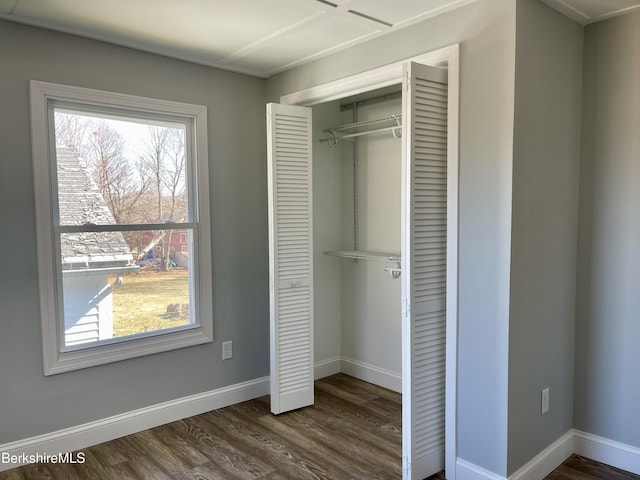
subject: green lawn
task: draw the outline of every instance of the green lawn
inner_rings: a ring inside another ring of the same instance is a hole
[[[188,324],[189,320],[188,306],[189,300],[188,272],[181,270],[173,269],[168,272],[154,271],[147,271],[125,275],[123,284],[114,288],[113,293],[113,328],[115,337],[119,337],[178,326]],[[169,305],[182,305],[182,312],[166,313]],[[110,279],[110,284],[114,284],[115,276]]]

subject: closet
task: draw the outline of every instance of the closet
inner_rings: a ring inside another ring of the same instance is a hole
[[[318,359],[338,356],[343,373],[401,392],[402,352],[401,291],[401,213],[402,99],[400,86],[398,85],[313,107],[314,132],[313,165],[314,206],[313,211],[314,237],[314,294],[315,302],[314,313],[315,349]],[[331,338],[325,338],[329,332],[340,348],[331,348]]]
[[[314,352],[322,360],[335,353],[331,339],[337,339],[343,369],[371,366],[391,379],[402,370],[403,418],[403,478],[423,478],[444,468],[444,426],[447,253],[448,71],[413,63],[407,65],[400,92],[396,87],[312,108],[277,104],[267,105],[268,148],[271,335],[271,404],[274,415],[313,404]]]

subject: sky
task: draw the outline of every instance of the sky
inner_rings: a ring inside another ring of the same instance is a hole
[[[150,140],[149,135],[148,126],[152,125],[156,126],[179,127],[178,125],[160,122],[153,120],[127,121],[117,119],[113,116],[100,116],[93,114],[90,115],[67,110],[57,109],[56,112],[74,114],[81,118],[85,118],[89,120],[99,121],[101,120],[121,134],[125,140],[127,145],[127,156],[130,158],[137,158],[144,153]]]

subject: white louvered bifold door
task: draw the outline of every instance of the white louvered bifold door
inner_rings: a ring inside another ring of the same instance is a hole
[[[409,356],[405,352],[403,369],[403,478],[412,480],[424,478],[444,469],[445,392],[446,287],[447,181],[447,71],[420,64],[406,64],[404,77],[403,134],[403,196],[403,348],[409,349]]]
[[[310,405],[314,403],[313,327],[313,317],[312,210],[312,120],[310,108],[275,104],[267,105],[270,278],[271,396],[271,412],[277,414]]]

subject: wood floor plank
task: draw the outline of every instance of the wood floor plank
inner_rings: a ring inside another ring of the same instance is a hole
[[[21,468],[22,472],[21,473],[25,479],[32,480],[46,480],[55,478],[54,473],[50,469],[48,464],[37,463],[28,465]]]
[[[105,472],[111,479],[116,480],[136,480],[140,478],[139,476],[129,462],[124,462],[109,466],[105,467]]]
[[[574,470],[595,475],[601,475],[606,474],[609,480],[638,480],[640,476],[619,469],[578,455],[573,455],[563,464]]]
[[[140,480],[170,480],[171,478],[170,474],[163,468],[161,464],[166,464],[166,459],[152,458],[145,456],[141,456],[129,464],[131,468]]]
[[[88,450],[84,452],[85,458],[85,463],[79,464],[52,463],[40,464],[35,464],[23,467],[19,470],[24,470],[23,472],[25,479],[51,478],[53,479],[62,478],[70,480],[83,480],[87,478],[103,478],[105,475],[105,471],[91,451]]]
[[[314,428],[302,430],[298,429],[299,421],[294,414],[282,414],[278,418],[270,417],[264,417],[260,420],[266,427],[292,439],[298,445],[305,445],[307,450],[312,449],[317,456],[335,464],[342,470],[350,473],[352,478],[361,478],[365,480],[374,479],[384,479],[395,478],[400,472],[400,448],[398,448],[398,457],[383,465],[379,456],[373,451],[363,447],[363,443],[352,435],[345,434],[341,435],[323,425],[316,423]]]
[[[170,424],[168,425],[186,441],[191,442],[201,452],[208,457],[217,470],[223,472],[229,478],[244,480],[249,480],[262,477],[273,471],[267,464],[247,451],[237,448],[234,443],[228,441],[224,432],[203,421],[203,414]]]
[[[289,476],[288,475],[281,472],[274,472],[260,479],[261,480],[291,480]]]
[[[90,447],[87,450],[91,452],[102,467],[107,467],[126,462],[127,459],[116,446],[116,442],[107,442]]]
[[[138,458],[145,455],[145,451],[138,446],[134,439],[134,435],[128,435],[124,437],[121,437],[106,443],[117,452],[117,455],[123,458],[128,462],[134,462]],[[99,448],[105,444],[95,446]],[[93,454],[93,450],[88,450]]]
[[[583,472],[572,468],[564,464],[562,464],[551,474],[555,476],[550,479],[551,475],[547,476],[544,480],[550,480],[554,479],[561,480],[598,480],[603,477],[595,476],[587,472]]]
[[[332,417],[324,416],[325,421],[316,426],[310,434],[318,436],[318,441],[322,441],[329,445],[333,444],[333,448],[347,458],[360,458],[368,463],[371,470],[380,472],[389,478],[394,478],[401,473],[401,440],[395,443],[388,443],[380,434],[381,430],[365,430],[357,428],[356,424],[338,416]],[[306,412],[311,415],[316,413],[309,410]]]
[[[338,416],[360,422],[367,427],[378,427],[386,424],[390,421],[388,417],[370,409],[367,403],[354,403],[344,398],[335,396],[332,394],[322,390],[316,390],[316,403],[314,406],[317,411],[329,416]]]
[[[363,439],[370,438],[372,443],[380,447],[384,446],[389,450],[397,449],[398,433],[385,427],[389,422],[389,417],[380,414],[368,408],[368,404],[355,405],[350,402],[338,397],[327,397],[325,393],[319,393],[316,408],[317,414],[323,418],[331,425],[340,431],[351,430]],[[402,415],[399,407],[396,416]]]
[[[349,376],[345,374],[340,373],[322,379],[327,383],[345,388],[356,388],[373,394],[375,398],[383,398],[398,404],[401,405],[402,401],[402,394],[386,388]]]
[[[309,457],[305,451],[286,439],[255,424],[246,422],[232,409],[221,409],[204,415],[206,421],[226,430],[228,436],[250,448],[256,455],[268,462],[293,478],[314,480],[323,479],[348,478],[348,472],[337,471],[333,465],[328,465],[321,459]]]
[[[61,477],[70,480],[85,480],[85,473],[83,468],[83,464],[71,464],[62,463],[54,465],[50,465],[49,468],[51,475],[55,478]]]
[[[2,478],[5,480],[26,480],[26,479],[23,474],[23,472],[21,468],[15,468],[6,472],[4,478],[0,472],[0,478]]]
[[[174,476],[174,480],[227,480],[230,478],[228,472],[222,471],[213,462],[208,462]],[[258,478],[264,478],[263,476]]]
[[[210,461],[206,456],[179,436],[175,435],[174,431],[169,427],[164,425],[153,429],[158,439],[163,443],[164,447],[168,449],[186,465],[188,465],[188,469],[207,463]]]
[[[152,461],[163,471],[171,475],[187,470],[194,466],[186,463],[171,450],[167,448],[160,439],[156,429],[150,429],[131,436],[131,441],[137,444],[146,454],[146,458]]]
[[[335,384],[340,382],[330,382],[325,379],[321,379],[315,383],[316,389],[315,387],[316,392],[319,390],[330,394],[334,396],[345,400],[355,405],[363,404],[370,400],[376,398],[376,396],[365,391],[359,391],[356,389],[351,389],[347,390],[340,386]]]
[[[598,480],[602,479],[611,480],[640,480],[640,476],[587,458],[579,455],[573,454],[566,461],[551,474],[544,479],[547,480]]]

